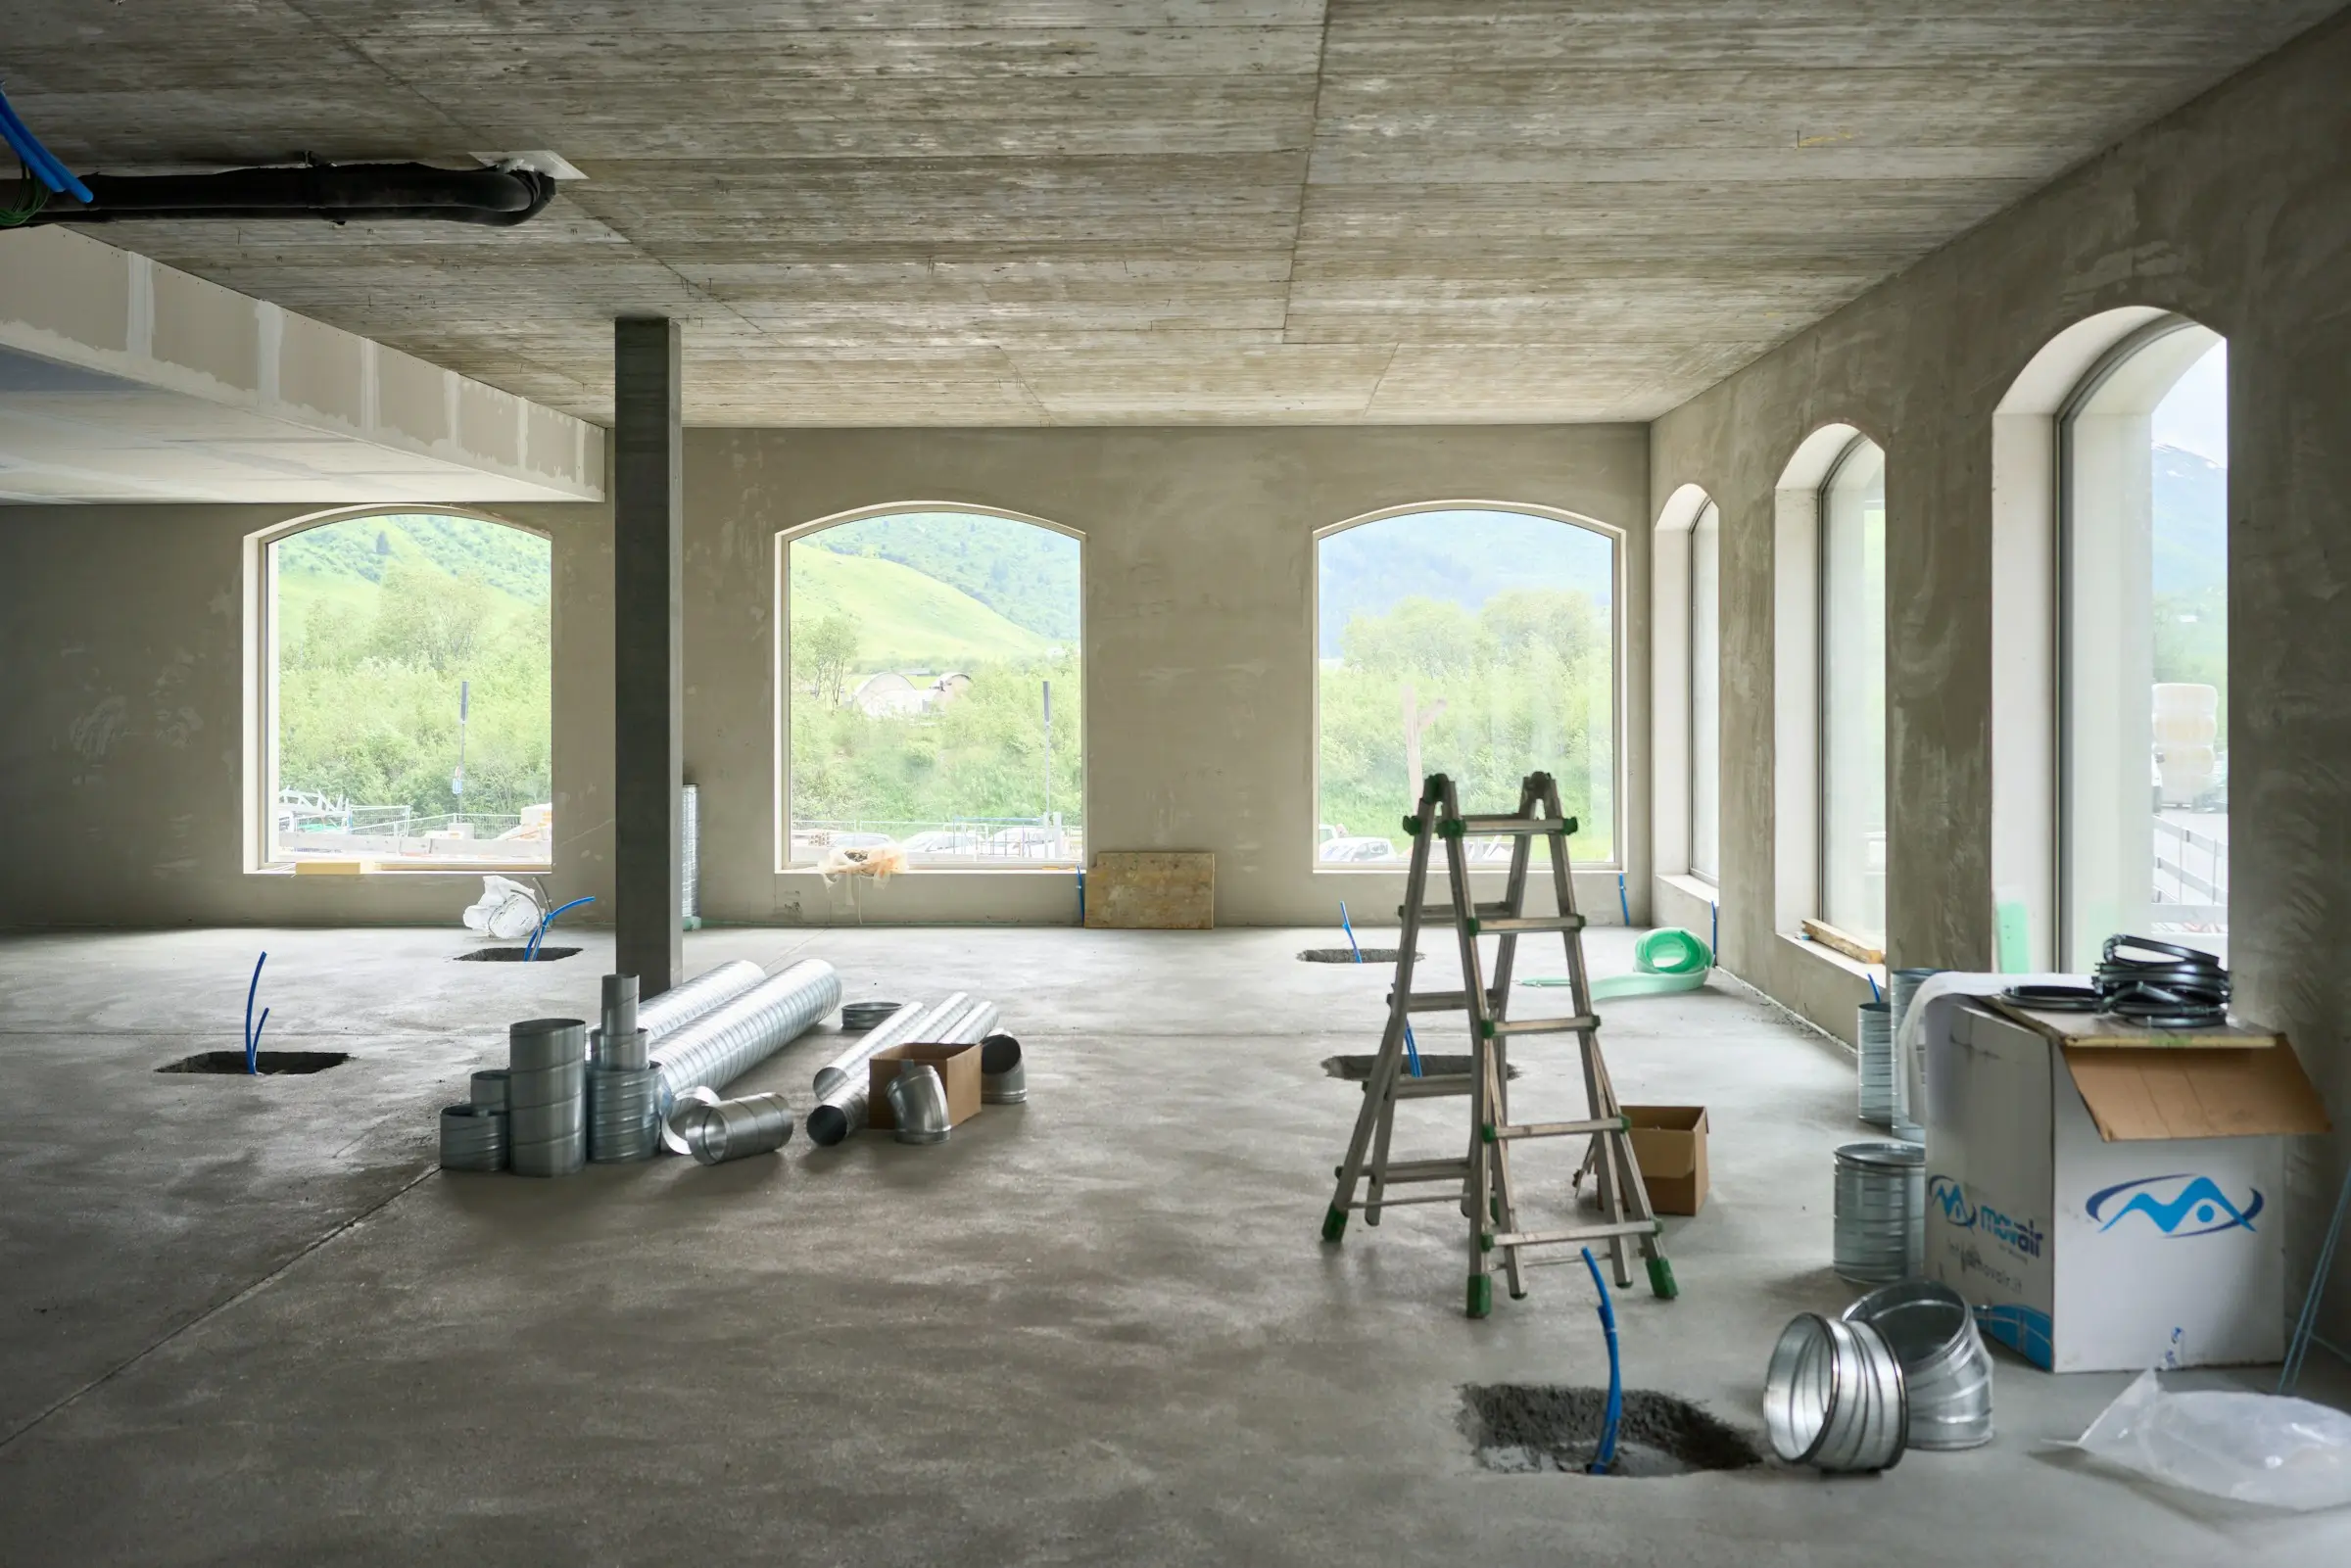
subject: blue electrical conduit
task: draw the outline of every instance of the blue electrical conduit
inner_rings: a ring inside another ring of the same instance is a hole
[[[1609,1293],[1590,1248],[1584,1247],[1580,1251],[1599,1294],[1599,1313],[1606,1340],[1609,1363],[1609,1379],[1602,1433],[1595,1458],[1587,1468],[1587,1474],[1606,1475],[1613,1462],[1622,1411],[1622,1392],[1618,1341]]]
[[[262,1030],[265,1025],[269,1010],[264,1006],[259,1024],[254,1020],[253,1008],[263,968],[267,956],[264,950],[257,961],[250,983],[245,1013],[245,1045],[246,1070],[249,1075],[258,1075],[258,1051]]]
[[[595,901],[594,895],[589,895],[571,901],[556,908],[544,917],[526,947],[524,962],[535,962],[537,953],[547,931],[556,918],[569,910]]]
[[[52,192],[71,195],[83,204],[93,203],[94,198],[87,186],[68,169],[32,134],[8,103],[4,93],[0,93],[0,134],[31,172]]]
[[[1405,1042],[1409,1068],[1412,1075],[1416,1078],[1424,1076],[1414,1036],[1408,1022],[1405,1027]],[[1345,903],[1341,901],[1340,906],[1343,927],[1354,955],[1354,962],[1359,966],[1364,963],[1361,949],[1354,934]]]

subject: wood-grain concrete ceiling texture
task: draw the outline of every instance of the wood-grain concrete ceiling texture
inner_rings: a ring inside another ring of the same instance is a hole
[[[81,168],[402,158],[552,149],[587,173],[527,228],[205,223],[119,225],[105,238],[570,412],[608,419],[612,316],[664,311],[684,322],[687,417],[696,424],[960,425],[1607,420],[1656,416],[1944,241],[2323,19],[2333,0],[0,0],[0,69],[13,101],[52,147]]]

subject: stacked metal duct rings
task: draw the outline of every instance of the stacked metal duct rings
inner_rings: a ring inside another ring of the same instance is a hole
[[[1859,1053],[1858,1115],[1863,1121],[1882,1128],[1892,1128],[1895,1117],[1896,1104],[1892,1009],[1888,1002],[1873,1002],[1857,1007],[1856,1034]]]
[[[473,1072],[470,1081],[470,1101],[477,1108],[504,1113],[507,1103],[506,1087],[508,1074],[506,1069],[483,1069]]]
[[[1909,1408],[1901,1362],[1879,1331],[1869,1324],[1803,1313],[1792,1321],[1779,1337],[1766,1369],[1763,1417],[1771,1446],[1782,1459],[1835,1472],[1877,1471],[1895,1465],[1906,1444]]]
[[[1992,1364],[1968,1304],[1954,1289],[1935,1281],[1911,1280],[1874,1290],[1841,1314],[1847,1323],[1864,1323],[1878,1330],[1900,1363],[1908,1396],[1907,1444],[1914,1449],[1950,1450],[1977,1448],[1992,1440]]]
[[[1925,1169],[1923,1146],[1906,1142],[1869,1141],[1840,1146],[1835,1155],[1833,1266],[1841,1278],[1869,1285],[1899,1281],[1920,1274],[1924,1263]]]
[[[781,1149],[792,1137],[795,1117],[781,1094],[761,1093],[702,1106],[684,1124],[684,1137],[688,1152],[701,1164],[712,1165]]]
[[[660,1147],[659,1078],[650,1067],[632,1068],[601,1067],[589,1069],[588,1158],[595,1163],[622,1163],[650,1159]]]
[[[574,1174],[584,1166],[587,1151],[585,1106],[587,1025],[583,1020],[544,1019],[515,1023],[509,1030],[509,1066],[506,1083],[510,1167],[519,1175],[553,1176]]]
[[[507,1163],[507,1117],[504,1110],[485,1107],[472,1101],[443,1109],[440,1119],[440,1164],[443,1169],[489,1172],[504,1169]]]
[[[2104,941],[2101,961],[2091,974],[2100,1012],[2156,1029],[2187,1029],[2224,1024],[2232,989],[2229,973],[2212,955],[2204,951],[2119,933]],[[2124,950],[2153,955],[2149,958],[2129,958]]]

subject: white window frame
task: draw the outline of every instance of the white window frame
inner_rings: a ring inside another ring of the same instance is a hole
[[[1299,853],[1305,858],[1311,875],[1336,877],[1396,876],[1401,868],[1395,863],[1360,866],[1324,865],[1316,856],[1314,824],[1319,821],[1320,709],[1320,546],[1325,540],[1368,524],[1432,512],[1476,510],[1513,513],[1570,525],[1602,536],[1611,543],[1610,625],[1611,695],[1611,856],[1607,862],[1574,860],[1572,869],[1578,873],[1616,873],[1625,869],[1627,690],[1624,596],[1628,574],[1626,531],[1581,513],[1521,501],[1461,499],[1428,500],[1379,509],[1318,528],[1313,533],[1306,648],[1313,674],[1312,723],[1308,736],[1310,788],[1307,831],[1299,835]],[[1412,803],[1401,802],[1397,814],[1400,822]],[[1483,809],[1464,801],[1465,809]]]
[[[1091,824],[1093,708],[1087,689],[1092,661],[1087,641],[1090,591],[1086,533],[1076,527],[1003,507],[945,500],[907,500],[859,507],[815,518],[776,532],[772,540],[774,625],[771,648],[772,728],[771,859],[775,876],[814,874],[813,863],[792,863],[791,848],[791,810],[790,545],[843,524],[914,513],[958,513],[1032,525],[1077,541],[1080,546],[1079,689],[1081,723],[1078,734],[1081,766],[1080,811],[1083,822]],[[1057,862],[1023,863],[996,859],[975,859],[967,863],[910,866],[908,876],[1012,875],[1070,876],[1079,866]]]
[[[298,862],[278,856],[275,833],[279,774],[278,629],[275,612],[274,546],[296,535],[338,523],[383,517],[433,515],[492,523],[549,541],[552,555],[552,532],[489,511],[461,506],[418,502],[343,507],[287,520],[246,535],[243,542],[243,671],[242,866],[248,875],[287,875]],[[468,877],[508,872],[542,876],[553,871],[553,844],[548,862],[469,863],[452,868],[390,864],[360,875],[405,876],[441,875]],[[557,609],[550,581],[551,664]],[[551,796],[559,786],[553,776],[555,756],[551,746]],[[551,736],[555,717],[551,679]]]

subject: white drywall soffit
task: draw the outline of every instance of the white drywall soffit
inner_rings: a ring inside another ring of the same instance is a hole
[[[449,502],[598,500],[602,496],[603,434],[597,426],[61,227],[0,234],[0,501]]]

